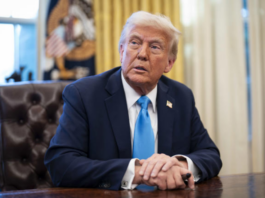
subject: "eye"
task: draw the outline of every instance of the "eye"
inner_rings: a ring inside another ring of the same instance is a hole
[[[129,42],[129,46],[133,49],[137,49],[140,45],[140,42],[134,39]]]
[[[138,43],[135,41],[131,41],[131,44],[136,45]]]
[[[151,45],[151,49],[157,51],[158,51],[162,49],[160,45]]]

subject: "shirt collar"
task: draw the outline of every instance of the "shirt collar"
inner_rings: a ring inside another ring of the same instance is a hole
[[[122,71],[121,74],[122,82],[124,90],[127,103],[127,106],[128,110],[134,105],[141,96],[141,95],[136,92],[127,82],[124,77]],[[157,88],[157,84],[154,89],[146,95],[150,100],[152,104],[153,110],[155,113],[156,111],[156,106]]]

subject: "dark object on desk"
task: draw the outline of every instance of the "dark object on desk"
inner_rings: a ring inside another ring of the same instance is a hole
[[[62,99],[62,92],[65,86],[71,82],[52,82],[46,81],[44,82],[34,82],[7,84],[0,87],[0,189],[3,191],[53,187],[52,186],[52,182],[44,164],[44,155],[51,139],[55,133],[58,123],[59,118],[62,113],[63,100]]]
[[[22,78],[21,79],[22,73],[25,68],[24,66],[20,66],[20,68],[19,72],[15,71],[14,72],[10,77],[6,78],[6,82],[9,82],[10,79],[13,79],[15,83],[16,82],[20,82]]]
[[[30,71],[28,74],[28,81],[32,81],[33,80],[32,75],[33,77],[33,73]]]
[[[185,181],[189,179],[191,176],[191,175],[192,174],[188,173],[185,175],[181,175],[183,180]]]
[[[188,179],[192,176],[190,175],[192,174],[188,173],[185,175],[181,175],[183,180],[186,185],[188,184]]]
[[[94,197],[109,198],[113,197],[118,198],[126,197],[135,198],[151,197],[162,198],[219,198],[223,197],[226,198],[261,198],[265,197],[265,173],[261,173],[259,174],[231,175],[231,176],[216,177],[201,183],[195,185],[195,190],[186,189],[184,190],[172,190],[164,191],[158,190],[148,191],[142,192],[144,191],[134,190],[133,191],[125,190],[115,191],[98,189],[78,188],[53,188],[32,190],[22,191],[8,192],[0,193],[0,198],[25,198],[23,197],[32,198],[39,198],[54,197],[52,198],[71,197],[79,198],[88,197],[92,198]]]

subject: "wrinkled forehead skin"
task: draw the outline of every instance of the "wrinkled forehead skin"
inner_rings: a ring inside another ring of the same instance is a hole
[[[133,29],[138,28],[140,28],[147,29],[148,32],[149,27],[150,29],[150,31],[162,31],[162,33],[166,42],[166,47],[168,50],[169,54],[171,53],[172,43],[173,45],[172,35],[169,34],[169,32],[164,30],[162,26],[157,23],[155,23],[159,25],[155,26],[157,25],[148,25],[136,24],[138,25],[132,24],[128,25],[128,26],[125,32],[125,38],[121,44],[124,45],[127,40],[128,42],[128,38],[129,39]]]

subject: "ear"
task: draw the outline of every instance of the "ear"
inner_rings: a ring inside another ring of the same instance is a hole
[[[120,51],[119,49],[120,57],[120,61],[122,64],[123,56],[124,48],[123,44],[121,45],[120,46]]]
[[[175,61],[175,59],[169,58],[167,66],[165,68],[164,73],[168,73],[172,68]]]

